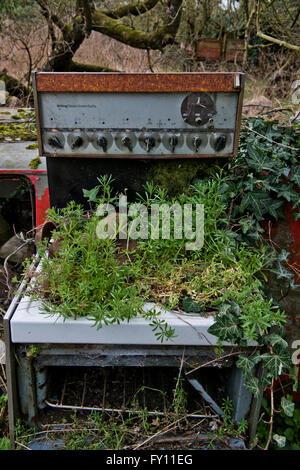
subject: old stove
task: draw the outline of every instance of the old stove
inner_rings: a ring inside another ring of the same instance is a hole
[[[46,159],[50,202],[50,206],[63,207],[71,200],[84,204],[82,189],[95,187],[99,176],[109,173],[113,176],[117,191],[126,188],[128,196],[132,201],[154,167],[172,161],[179,165],[188,160],[190,165],[196,165],[199,159],[231,158],[236,152],[238,145],[244,78],[243,73],[167,73],[155,74],[99,73],[41,73],[33,73],[33,81],[40,156]],[[37,424],[40,409],[51,405],[47,396],[47,371],[49,367],[75,366],[90,367],[130,366],[147,367],[178,366],[191,363],[210,368],[217,365],[215,373],[227,366],[228,371],[228,393],[234,404],[236,422],[250,413],[250,435],[254,436],[260,399],[253,400],[251,394],[245,390],[241,373],[226,356],[232,345],[224,345],[224,357],[217,360],[215,350],[217,338],[207,333],[213,319],[161,310],[177,335],[171,344],[160,344],[149,325],[140,317],[125,324],[105,326],[97,330],[88,319],[66,320],[41,313],[39,302],[33,302],[26,296],[26,285],[24,281],[20,292],[13,300],[4,320],[5,328],[10,430],[12,443],[14,442],[14,425],[17,415],[27,419],[29,424]],[[212,407],[212,414],[221,413],[220,408],[194,376],[187,374],[189,381]],[[30,354],[33,345],[40,349],[37,355]],[[154,308],[152,304],[146,303],[144,309]]]

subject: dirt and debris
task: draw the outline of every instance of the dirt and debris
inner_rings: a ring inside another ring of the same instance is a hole
[[[103,367],[88,368],[84,367],[58,368],[48,368],[48,401],[58,408],[45,407],[40,413],[40,433],[36,434],[39,439],[28,444],[30,448],[51,449],[68,447],[73,440],[78,440],[78,445],[84,445],[78,438],[85,439],[85,447],[100,446],[102,450],[115,448],[117,444],[110,433],[114,429],[116,439],[122,444],[121,448],[127,450],[154,450],[211,449],[244,449],[245,445],[242,439],[226,436],[222,439],[213,437],[222,424],[222,420],[210,407],[186,380],[180,381],[180,390],[175,393],[179,372],[177,368]],[[215,386],[220,400],[224,392],[222,380]],[[176,405],[183,405],[184,413],[176,411]],[[95,408],[94,412],[84,408]],[[73,426],[78,434],[72,431]],[[59,408],[66,405],[66,409]]]

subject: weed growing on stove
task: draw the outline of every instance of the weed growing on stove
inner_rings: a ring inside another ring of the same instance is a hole
[[[70,450],[121,450],[129,446],[136,444],[137,440],[142,440],[146,439],[149,433],[153,432],[154,427],[151,423],[154,419],[153,415],[150,419],[146,409],[141,409],[138,414],[128,414],[116,413],[108,414],[95,411],[91,413],[89,417],[84,420],[80,419],[74,414],[68,430],[63,436],[65,445],[63,449]]]
[[[258,382],[252,371],[259,363],[266,370],[262,385],[267,386],[292,364],[282,330],[287,319],[266,288],[272,274],[282,285],[282,291],[295,288],[293,274],[288,268],[289,252],[276,250],[275,245],[263,239],[261,221],[278,219],[285,201],[290,201],[295,209],[299,207],[300,199],[295,187],[299,182],[299,164],[296,157],[297,133],[282,130],[276,125],[258,119],[249,120],[247,130],[242,132],[239,154],[228,166],[228,171],[207,179],[195,181],[186,192],[172,199],[165,191],[148,182],[143,193],[137,195],[137,201],[147,207],[153,204],[203,204],[205,212],[204,226],[206,231],[202,250],[185,251],[185,239],[139,239],[132,249],[128,240],[123,247],[114,238],[99,239],[95,235],[99,218],[94,210],[85,215],[82,208],[73,203],[60,210],[50,209],[49,217],[56,225],[53,245],[60,245],[52,257],[43,256],[49,252],[46,245],[40,246],[41,270],[32,281],[31,293],[34,298],[42,299],[45,312],[75,318],[88,315],[97,327],[129,320],[142,314],[149,322],[158,338],[163,342],[172,339],[174,332],[155,311],[144,312],[142,308],[145,301],[154,301],[166,308],[202,315],[215,314],[215,322],[209,331],[219,338],[220,347],[225,340],[242,348],[250,341],[257,341],[259,345],[250,355],[240,354],[237,363],[242,370],[248,387],[254,394],[258,394]],[[110,177],[101,177],[98,186],[84,193],[91,204],[116,204],[117,196],[112,193]],[[174,233],[174,219],[171,219],[170,234]]]
[[[65,318],[87,316],[94,321],[97,327],[130,320],[140,314],[146,318],[160,341],[170,340],[175,333],[154,310],[145,313],[142,308],[146,300],[155,301],[168,308],[203,314],[212,310],[216,311],[224,302],[233,301],[243,305],[240,321],[243,333],[242,338],[257,339],[256,327],[260,325],[260,318],[255,309],[258,304],[262,313],[269,312],[271,318],[265,318],[261,328],[271,322],[284,320],[261,295],[262,280],[261,273],[270,264],[271,256],[265,246],[248,248],[244,243],[236,243],[232,231],[227,229],[226,205],[220,201],[220,190],[226,178],[219,176],[213,179],[192,186],[189,194],[182,194],[176,199],[169,199],[165,192],[148,184],[140,201],[170,204],[202,203],[205,208],[205,240],[203,250],[185,251],[185,239],[156,239],[138,240],[134,250],[118,247],[118,240],[108,238],[100,239],[95,236],[98,219],[96,212],[85,214],[81,207],[72,202],[66,208],[58,210],[50,209],[47,216],[56,224],[53,247],[59,247],[50,257],[45,244],[40,246],[41,269],[32,281],[31,294],[33,298],[42,298],[44,313],[53,314],[58,313]],[[102,183],[104,191],[97,201],[111,203],[112,197],[106,179]]]
[[[179,376],[176,380],[176,386],[174,390],[173,391],[174,398],[173,399],[173,403],[172,405],[176,416],[183,415],[186,413],[187,397],[187,393],[184,387],[184,377]]]
[[[221,407],[223,414],[221,417],[222,421],[221,425],[218,427],[216,431],[209,433],[208,437],[210,438],[207,445],[207,449],[213,449],[217,445],[218,441],[222,441],[227,438],[243,438],[247,430],[248,426],[247,420],[243,420],[237,424],[234,423],[232,419],[233,409],[232,401],[228,398],[224,399]]]

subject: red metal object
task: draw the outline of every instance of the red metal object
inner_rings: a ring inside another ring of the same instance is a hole
[[[225,38],[221,39],[211,38],[200,38],[196,46],[195,54],[197,59],[202,60],[219,60],[224,59],[227,61],[242,62],[244,55],[244,41],[237,39],[232,39],[230,38],[226,40]]]
[[[46,211],[50,208],[49,193],[49,189],[47,185],[39,185],[42,176],[46,181],[47,176],[47,172],[44,170],[33,170],[29,171],[20,169],[13,170],[13,169],[8,170],[4,169],[0,169],[0,175],[6,175],[4,176],[13,175],[17,175],[26,177],[30,180],[34,187],[35,193],[35,206],[33,210],[35,217],[35,223],[36,227],[40,226],[46,219],[47,216]]]
[[[219,60],[221,59],[222,49],[222,43],[219,39],[209,38],[201,38],[198,42],[196,48],[196,55],[197,59],[208,60]]]
[[[243,40],[233,39],[228,39],[226,45],[225,56],[225,60],[227,61],[242,62],[244,57],[244,42]]]

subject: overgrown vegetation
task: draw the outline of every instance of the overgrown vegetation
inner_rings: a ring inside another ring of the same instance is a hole
[[[299,168],[296,153],[299,137],[296,130],[280,129],[277,124],[251,118],[242,136],[238,156],[229,165],[228,171],[204,180],[196,180],[186,192],[172,199],[164,190],[147,183],[143,194],[137,194],[137,201],[150,208],[151,204],[203,204],[205,209],[205,233],[203,249],[194,251],[185,251],[185,240],[174,238],[174,217],[170,232],[171,239],[139,239],[133,248],[109,238],[99,239],[96,235],[99,218],[96,211],[91,209],[86,215],[81,207],[72,202],[62,210],[49,209],[49,219],[56,224],[52,256],[44,256],[47,249],[45,245],[40,247],[41,271],[33,274],[27,266],[27,276],[32,277],[31,296],[43,300],[43,310],[49,314],[58,313],[64,317],[88,316],[97,325],[117,323],[143,314],[161,341],[171,340],[174,332],[154,310],[145,313],[142,308],[145,301],[154,301],[169,309],[188,312],[196,312],[200,315],[215,315],[215,322],[209,331],[219,338],[220,347],[226,341],[244,348],[251,340],[260,344],[251,355],[241,354],[236,364],[243,370],[247,387],[256,395],[258,391],[258,379],[252,375],[256,365],[261,364],[265,371],[263,386],[269,386],[284,371],[288,371],[291,365],[290,355],[287,350],[288,344],[284,337],[285,315],[265,285],[273,279],[280,283],[282,290],[294,289],[293,272],[288,264],[289,254],[284,250],[279,251],[271,241],[263,236],[262,222],[267,219],[276,220],[281,217],[285,201],[291,202],[296,212],[300,202],[296,187],[299,183]],[[111,192],[110,177],[104,176],[97,187],[84,193],[92,204],[118,203],[118,197]]]
[[[277,385],[263,396],[261,411],[261,419],[258,425],[257,432],[256,443],[269,443],[271,449],[280,450],[300,450],[300,417],[299,400],[295,399],[298,388],[297,376],[298,370],[295,365],[295,374],[294,378],[285,375],[279,378]],[[272,431],[270,434],[270,421],[273,421]]]
[[[280,299],[296,287],[293,278],[299,272],[289,262],[289,253],[278,249],[265,230],[269,221],[273,222],[283,217],[284,204],[289,203],[293,207],[295,220],[299,219],[299,186],[300,174],[297,152],[300,142],[299,127],[281,128],[278,122],[269,122],[262,119],[249,119],[242,132],[238,156],[216,176],[197,181],[183,194],[170,198],[164,189],[155,187],[151,182],[146,185],[144,193],[137,196],[139,201],[149,207],[153,203],[171,205],[175,203],[200,203],[205,205],[205,245],[199,252],[185,252],[185,240],[138,240],[135,247],[118,244],[115,240],[99,240],[95,235],[99,218],[93,209],[100,203],[117,203],[117,195],[112,194],[109,177],[102,177],[97,188],[84,192],[92,205],[88,214],[73,203],[61,211],[49,210],[49,217],[57,226],[54,235],[58,248],[53,258],[43,258],[43,270],[34,280],[32,296],[43,299],[45,310],[51,313],[59,312],[67,318],[88,314],[98,326],[132,318],[139,314],[146,315],[160,341],[170,341],[174,332],[155,312],[143,312],[142,307],[145,300],[152,300],[172,309],[204,315],[214,315],[216,321],[210,331],[219,338],[221,355],[223,341],[229,341],[243,348],[248,340],[256,340],[260,346],[249,355],[241,354],[236,363],[243,371],[248,387],[255,395],[258,391],[257,379],[253,375],[253,368],[262,365],[265,371],[263,387],[272,390],[276,379],[285,371],[290,372],[291,362],[284,330],[287,320],[269,286],[276,285]],[[271,415],[272,425],[260,422],[257,442],[277,448],[297,448],[299,441],[298,411],[290,394],[276,405],[263,402],[264,412]],[[0,445],[4,448],[8,445],[8,440],[3,438]],[[49,249],[43,245],[40,249],[42,256]],[[34,274],[27,270],[29,278]],[[174,228],[171,223],[171,235]]]
[[[187,398],[187,382],[179,371],[179,376],[172,379],[177,382],[170,395],[164,390],[145,387],[139,388],[132,399],[128,409],[121,412],[94,411],[86,412],[75,409],[58,422],[43,425],[40,429],[29,427],[19,419],[16,424],[16,445],[17,449],[57,448],[67,450],[135,450],[140,449],[155,450],[170,449],[174,450],[181,449],[184,444],[189,448],[208,449],[230,449],[230,439],[234,438],[239,440],[241,445],[246,433],[248,422],[244,420],[236,424],[232,420],[233,405],[229,399],[224,399],[221,405],[223,414],[204,421],[200,413],[188,414]],[[158,411],[150,410],[145,406],[141,406],[142,397],[144,393],[152,393],[152,400],[156,395],[157,408],[161,409],[159,405],[159,397],[164,397],[164,414]],[[5,438],[0,449],[5,450],[10,448],[9,440]]]

